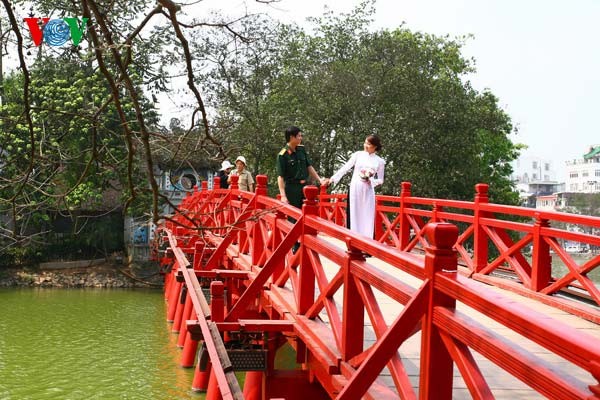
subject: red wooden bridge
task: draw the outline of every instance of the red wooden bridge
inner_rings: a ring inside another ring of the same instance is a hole
[[[345,195],[332,195],[311,185],[305,188],[306,199],[302,211],[267,196],[267,177],[258,175],[256,193],[240,192],[234,176],[231,189],[208,190],[206,185],[184,199],[179,212],[157,229],[156,255],[165,273],[165,295],[168,306],[167,316],[182,348],[181,367],[195,367],[192,389],[206,392],[207,399],[361,399],[541,398],[572,399],[600,399],[600,290],[589,277],[600,263],[600,253],[579,261],[564,249],[566,241],[584,243],[594,249],[600,248],[600,218],[493,204],[488,202],[487,185],[478,184],[473,202],[412,197],[410,183],[402,183],[400,196],[377,196],[375,240],[358,236],[341,226],[345,220]],[[553,269],[552,256],[562,259],[567,271]],[[282,363],[281,354],[293,354],[294,362]],[[299,242],[298,252],[291,250]]]

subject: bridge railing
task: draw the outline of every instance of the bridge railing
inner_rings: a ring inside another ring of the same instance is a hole
[[[488,184],[477,184],[474,202],[412,197],[410,183],[403,181],[400,196],[377,195],[376,210],[375,239],[404,251],[423,251],[426,244],[423,228],[430,222],[450,222],[456,224],[460,231],[454,249],[460,254],[459,262],[466,274],[475,279],[534,296],[543,301],[599,323],[600,319],[597,308],[600,304],[600,289],[589,276],[596,273],[600,279],[600,218],[596,217],[488,203]],[[330,195],[322,186],[320,196],[320,215],[339,225],[345,225],[347,196],[338,194]],[[588,300],[593,306],[589,307],[568,299],[549,296],[560,292],[570,294]],[[578,248],[587,250],[586,254],[574,254],[569,251],[573,244]],[[566,267],[560,269],[552,266],[553,256]]]
[[[405,398],[416,398],[406,359],[399,353],[404,343],[416,337],[420,342],[418,397],[434,399],[450,399],[453,391],[453,365],[457,366],[471,395],[476,398],[490,398],[493,394],[489,380],[480,367],[480,355],[543,395],[552,398],[600,398],[600,347],[597,339],[522,306],[518,307],[504,297],[457,273],[457,245],[462,234],[457,227],[444,221],[454,218],[462,222],[474,222],[458,214],[446,215],[443,210],[421,210],[412,206],[424,200],[405,195],[403,217],[411,221],[412,234],[406,240],[421,243],[425,255],[410,253],[388,245],[385,240],[369,240],[335,224],[335,218],[323,218],[316,187],[305,187],[306,200],[302,211],[266,196],[266,176],[257,176],[256,194],[238,191],[235,178],[231,190],[199,191],[185,200],[186,216],[177,216],[165,226],[175,259],[173,275],[185,268],[187,296],[197,296],[192,276],[239,271],[244,274],[244,281],[228,282],[229,292],[225,315],[213,322],[221,332],[240,326],[242,320],[258,313],[273,320],[293,322],[293,331],[285,335],[296,349],[298,361],[311,371],[332,398],[395,398],[400,394]],[[529,349],[523,349],[511,339],[510,332],[521,336],[565,362],[559,372]],[[407,277],[406,281],[367,262],[365,252],[383,261]],[[468,316],[465,308],[497,322],[502,329],[488,329]],[[382,384],[377,377],[385,366],[389,369],[395,391]],[[375,337],[371,345],[365,346],[365,318],[369,319]],[[496,222],[489,217],[480,217],[479,225],[507,229],[503,222]],[[170,308],[182,288],[171,284],[167,290],[171,292]],[[193,300],[196,318],[214,318],[195,304]],[[385,301],[397,304],[395,316],[384,310]],[[501,212],[502,208],[489,206],[484,212]],[[459,203],[441,201],[441,205],[456,207]],[[231,387],[221,387],[221,393],[231,393]],[[203,253],[207,247],[213,248],[206,258]],[[490,237],[491,229],[479,228]],[[188,264],[180,257],[187,254]],[[218,386],[225,385],[223,377]]]

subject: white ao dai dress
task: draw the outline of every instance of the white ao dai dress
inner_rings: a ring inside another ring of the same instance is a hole
[[[350,184],[349,196],[350,208],[350,227],[353,231],[373,239],[375,211],[375,195],[374,188],[383,183],[384,177],[385,161],[375,153],[369,153],[365,151],[356,151],[351,157],[331,178],[333,183],[337,183],[348,171],[354,167],[352,178]],[[369,168],[375,171],[375,175],[366,180],[361,179],[361,170]]]

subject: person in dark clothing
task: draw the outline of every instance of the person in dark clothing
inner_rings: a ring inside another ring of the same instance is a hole
[[[310,176],[316,181],[322,183],[321,179],[312,165],[304,147],[301,143],[303,138],[300,128],[292,126],[285,130],[286,146],[278,153],[277,160],[278,186],[281,197],[281,201],[288,203],[301,209],[304,196],[303,192],[303,188],[307,183]]]
[[[278,186],[282,201],[301,209],[304,197],[303,187],[308,184],[309,176],[318,182],[323,183],[313,166],[311,161],[307,154],[303,145],[301,143],[304,136],[298,127],[292,126],[285,130],[286,146],[278,153],[277,162]],[[291,250],[295,254],[300,246],[300,242],[296,242]],[[289,217],[290,222],[294,223],[296,222],[293,218]]]
[[[229,187],[228,178],[233,166],[228,160],[224,160],[221,165],[221,169],[219,171],[217,175],[220,179],[220,188],[223,189],[228,189]]]

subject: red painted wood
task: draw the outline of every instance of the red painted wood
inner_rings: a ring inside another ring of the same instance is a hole
[[[590,298],[600,305],[600,293],[586,275],[600,265],[600,255],[580,265],[564,248],[563,239],[598,245],[600,238],[593,235],[556,228],[561,222],[600,229],[600,218],[531,210],[489,203],[487,185],[478,185],[474,202],[412,197],[410,183],[403,183],[401,197],[377,196],[377,240],[359,237],[341,226],[345,210],[344,195],[331,195],[308,186],[303,211],[284,205],[266,196],[266,177],[258,177],[256,194],[230,190],[195,191],[181,203],[190,213],[175,216],[157,231],[164,231],[172,251],[166,251],[161,264],[177,266],[191,292],[195,330],[211,337],[209,347],[215,383],[222,398],[236,398],[229,362],[218,358],[216,348],[222,331],[226,342],[231,332],[258,333],[274,340],[288,339],[307,375],[297,381],[301,389],[288,395],[307,395],[309,390],[302,379],[321,388],[330,398],[395,398],[416,398],[415,392],[398,348],[407,338],[418,334],[421,340],[419,397],[444,399],[452,396],[452,367],[456,364],[473,398],[490,397],[490,387],[472,352],[481,354],[544,396],[555,398],[594,398],[598,391],[600,347],[597,339],[510,301],[457,273],[457,256],[466,275],[528,294],[533,298],[547,298],[570,285],[587,291]],[[515,332],[590,373],[591,378],[582,385],[569,378],[569,370],[556,373],[532,353],[510,343],[497,332],[485,328],[455,310],[458,303],[500,323],[503,331]],[[226,313],[221,290],[209,311],[202,300],[198,279],[224,280],[211,285],[228,288]],[[418,291],[372,265],[376,258],[422,282]],[[376,292],[383,293],[402,310],[396,320],[388,326]],[[203,271],[187,270],[190,260],[196,268],[199,242],[216,247]],[[170,314],[177,291],[176,270],[165,275],[165,290]],[[568,305],[568,300],[555,298],[548,302],[593,319],[598,313],[579,305]],[[560,277],[551,276],[550,250],[563,260],[570,271]],[[371,347],[364,349],[363,332],[365,310],[377,339]],[[490,276],[507,265],[524,284]],[[266,387],[281,387],[271,353]],[[388,366],[396,393],[384,386],[378,377],[383,366]],[[488,261],[488,246],[495,246],[499,255]],[[347,248],[324,240],[325,235],[347,244]],[[302,246],[295,256],[290,249],[297,240]],[[525,258],[524,251],[533,246],[532,262]],[[193,387],[207,375],[195,374]],[[531,218],[531,222],[509,220],[515,217]],[[362,251],[373,255],[373,259],[363,260]],[[447,222],[461,222],[461,231]],[[326,312],[328,325],[319,319]],[[280,346],[269,342],[271,352]],[[298,221],[290,224],[288,216]]]

